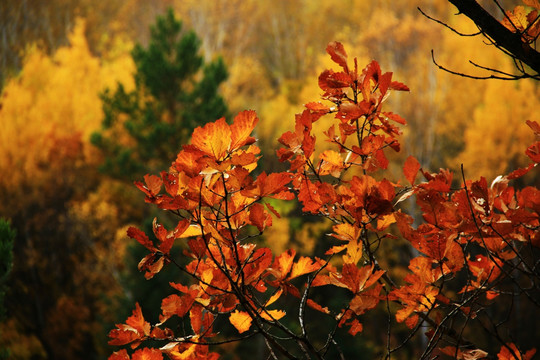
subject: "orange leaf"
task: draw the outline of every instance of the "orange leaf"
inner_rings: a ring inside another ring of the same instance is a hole
[[[414,182],[418,172],[420,168],[420,164],[416,158],[412,156],[409,156],[406,160],[403,169],[404,175],[411,185],[414,185]]]
[[[122,349],[122,350],[115,352],[108,357],[108,360],[130,360],[130,359],[129,355],[125,349]]]
[[[340,240],[347,241],[355,241],[359,238],[361,231],[359,227],[346,223],[335,225],[334,224],[333,229],[334,233],[330,235]]]
[[[353,264],[344,264],[341,275],[331,274],[334,278],[332,282],[335,285],[347,288],[355,294],[370,286],[385,273],[381,270],[373,272],[374,265],[367,265],[360,268]]]
[[[227,154],[231,141],[232,132],[229,126],[223,117],[215,122],[211,123],[207,123],[204,127],[198,127],[193,131],[192,140],[192,145],[193,145],[205,154],[210,156],[217,161],[223,160]]]
[[[288,274],[293,264],[294,258],[296,253],[294,249],[288,249],[288,250],[275,258],[272,268],[274,275],[280,280],[285,278]]]
[[[139,262],[138,266],[138,270],[142,272],[145,271],[144,275],[147,280],[152,278],[156,274],[160,272],[163,267],[165,259],[161,253],[152,253],[147,255]]]
[[[348,332],[353,336],[354,336],[358,333],[363,331],[363,325],[357,320],[355,319],[351,322],[350,327],[350,328]]]
[[[273,294],[268,300],[265,305],[266,306],[268,306],[275,302],[281,296],[283,292],[283,288],[282,290],[281,288]]]
[[[251,316],[246,312],[237,310],[236,311],[230,314],[229,320],[232,325],[236,328],[239,333],[243,333],[247,331],[248,331],[251,326],[252,320]]]
[[[177,225],[173,231],[167,233],[167,237],[161,244],[159,248],[163,253],[167,254],[169,253],[175,239],[182,237],[184,233],[190,226],[190,221],[186,219],[179,221]]]
[[[356,315],[360,315],[364,313],[368,310],[372,309],[379,303],[380,299],[380,293],[383,286],[382,284],[379,284],[371,289],[365,291],[358,294],[351,300],[350,304],[350,308]]]
[[[241,112],[235,117],[233,123],[230,127],[231,135],[231,142],[230,147],[231,151],[235,150],[245,145],[249,145],[255,142],[257,140],[250,136],[258,121],[257,114],[252,110]]]
[[[185,145],[183,150],[179,152],[175,161],[172,165],[179,173],[183,172],[190,177],[194,177],[198,175],[204,166],[204,162],[200,161],[200,160],[203,155],[201,151],[192,145]]]
[[[263,319],[270,321],[278,320],[285,316],[285,311],[279,310],[264,310],[266,311],[262,311],[260,315]]]
[[[323,307],[311,299],[308,299],[307,301],[307,305],[311,308],[315,310],[319,311],[326,314],[330,314],[330,310],[326,307],[323,308]]]
[[[536,352],[536,349],[534,348],[528,351],[524,354],[518,349],[514,343],[510,343],[502,346],[500,351],[497,355],[497,360],[531,360]]]
[[[293,264],[290,276],[288,278],[289,280],[305,274],[310,273],[319,269],[320,265],[311,259],[307,257],[301,257],[297,262]]]
[[[157,349],[153,348],[142,348],[144,349],[140,349],[133,353],[132,358],[132,360],[162,360],[163,358],[161,351]]]
[[[264,206],[259,203],[255,203],[250,207],[249,212],[249,217],[250,223],[258,228],[259,232],[262,232],[267,226],[271,226],[272,220],[269,214],[264,210]]]
[[[305,104],[305,107],[313,112],[318,113],[326,114],[327,113],[330,111],[330,108],[320,102],[312,102]]]
[[[109,345],[125,345],[140,340],[141,336],[133,329],[120,325],[116,325],[119,329],[114,329],[110,331],[108,335],[111,339],[108,342]]]
[[[136,303],[136,307],[130,317],[126,320],[126,324],[116,324],[117,328],[110,331],[108,336],[112,339],[107,342],[111,345],[123,345],[131,343],[133,348],[137,347],[140,343],[142,339],[150,334],[150,324],[144,320],[141,309],[138,303]]]
[[[139,304],[137,303],[136,302],[136,307],[133,311],[132,316],[131,316],[126,320],[126,324],[132,327],[136,330],[141,334],[148,335],[150,334],[150,323],[146,321],[145,320],[143,316],[142,311]]]
[[[135,181],[134,184],[150,198],[154,197],[159,194],[160,191],[163,183],[161,178],[155,175],[151,175],[147,174],[144,178],[146,185],[145,185],[138,181]]]
[[[320,154],[320,170],[319,175],[326,175],[330,174],[335,177],[340,177],[341,172],[344,168],[344,162],[340,154],[333,150],[327,150]]]

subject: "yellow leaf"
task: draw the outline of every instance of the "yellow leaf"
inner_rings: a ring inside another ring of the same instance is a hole
[[[390,225],[396,221],[393,213],[382,216],[380,216],[377,221],[377,230],[382,231],[384,230]]]
[[[202,234],[200,226],[197,224],[192,224],[178,237],[180,238],[184,238],[194,236],[201,236]]]
[[[275,302],[281,296],[283,292],[283,289],[280,288],[276,293],[272,295],[268,301],[266,302],[265,306],[268,306]]]
[[[251,317],[247,312],[241,311],[236,310],[236,311],[230,314],[229,320],[234,327],[236,328],[239,333],[242,333],[246,331],[250,328],[252,322],[252,318]]]
[[[267,311],[263,311],[260,315],[263,319],[270,321],[278,320],[285,316],[286,313],[284,311],[280,310],[265,310]]]
[[[293,264],[291,274],[288,279],[292,279],[305,274],[318,270],[320,266],[310,258],[306,257],[301,257],[297,262]]]
[[[343,255],[343,259],[344,263],[355,264],[357,264],[360,259],[361,259],[363,250],[362,242],[360,241],[354,240],[356,241],[350,241],[346,246],[347,250],[346,254]]]

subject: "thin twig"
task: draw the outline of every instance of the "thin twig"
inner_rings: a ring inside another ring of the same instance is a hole
[[[424,16],[430,20],[435,22],[447,28],[460,36],[467,37],[473,37],[482,34],[482,31],[477,31],[479,32],[469,34],[463,33],[457,30],[446,23],[437,19],[434,18],[428,15],[419,7],[417,7],[418,11]]]

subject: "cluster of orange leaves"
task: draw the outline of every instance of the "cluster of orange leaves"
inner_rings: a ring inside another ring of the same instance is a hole
[[[330,105],[312,101],[296,118],[294,130],[284,133],[278,140],[284,146],[276,152],[280,160],[291,165],[288,171],[254,175],[260,155],[253,132],[259,119],[253,110],[238,113],[230,126],[223,118],[196,129],[189,145],[184,145],[169,170],[157,175],[148,175],[135,185],[146,194],[146,201],[179,216],[178,226],[171,231],[154,221],[155,244],[144,232],[132,227],[127,234],[147,248],[150,253],[138,264],[148,280],[170,263],[178,264],[169,252],[176,241],[187,243],[184,255],[192,261],[182,269],[193,279],[189,284],[171,283],[174,293],[163,299],[159,324],[152,325],[145,320],[138,304],[131,317],[109,333],[111,345],[130,345],[134,349],[147,340],[161,341],[164,345],[158,349],[144,348],[133,352],[131,359],[162,359],[164,354],[173,359],[211,359],[219,356],[209,350],[209,344],[216,335],[214,325],[216,318],[226,316],[239,334],[259,333],[269,336],[265,330],[273,326],[302,340],[306,339],[303,325],[301,335],[295,334],[279,321],[288,314],[275,306],[278,299],[287,296],[298,299],[301,319],[306,306],[332,317],[353,336],[362,331],[361,316],[378,305],[380,301],[392,301],[399,305],[394,317],[412,329],[423,323],[436,329],[442,320],[433,314],[435,309],[456,308],[474,318],[473,310],[444,292],[446,282],[456,279],[459,272],[467,272],[469,280],[463,286],[461,294],[482,292],[489,300],[498,297],[497,282],[503,274],[504,263],[519,256],[516,243],[540,246],[539,223],[540,191],[532,186],[519,191],[508,185],[509,181],[529,172],[540,161],[540,140],[526,150],[533,162],[529,167],[498,178],[489,187],[486,180],[467,181],[457,190],[452,188],[452,174],[445,170],[435,173],[424,172],[414,157],[407,158],[403,168],[408,185],[369,175],[388,166],[385,150],[399,151],[399,126],[407,123],[398,115],[381,109],[391,91],[409,91],[406,85],[392,80],[392,72],[383,73],[375,60],[360,71],[356,59],[350,68],[344,46],[334,41],[326,49],[341,70],[325,70],[318,79],[324,98]],[[268,198],[300,201],[304,212],[323,216],[335,222],[331,234],[339,243],[329,247],[324,258],[298,257],[292,249],[276,256],[269,248],[255,245],[252,240],[272,224],[272,216],[281,216],[268,202]],[[419,254],[409,262],[410,273],[400,282],[394,282],[377,263],[376,244],[397,238],[389,231],[392,224]],[[337,310],[311,300],[309,290],[321,286],[337,286],[350,292],[350,301]],[[334,148],[317,154],[312,124],[324,116],[334,116],[335,122],[324,134]],[[425,221],[414,229],[413,218],[398,209],[398,204],[414,194]],[[171,317],[190,318],[192,334],[180,336],[165,325]],[[485,353],[478,349],[474,352],[446,347],[441,352],[471,359],[482,358]],[[498,358],[509,359],[519,351],[513,343],[502,347]],[[472,242],[483,251],[472,258],[465,248]],[[130,359],[127,349],[112,354],[110,359]],[[529,125],[540,137],[540,125],[529,121]],[[521,357],[528,360],[535,353],[532,349]],[[419,172],[425,180],[417,181]]]
[[[501,22],[508,30],[521,34],[522,42],[529,43],[535,42],[540,34],[540,19],[539,15],[540,9],[540,2],[537,0],[523,0],[523,3],[527,6],[518,5],[512,10],[505,11],[505,17]]]

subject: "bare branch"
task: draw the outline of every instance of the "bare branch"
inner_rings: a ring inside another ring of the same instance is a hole
[[[459,31],[453,27],[444,22],[434,18],[428,15],[419,7],[417,7],[417,8],[421,14],[430,20],[435,22],[447,28],[460,36],[467,37],[473,37],[482,34],[482,32],[480,31],[471,34],[463,33]]]
[[[479,80],[497,79],[498,80],[516,80],[523,79],[527,78],[540,79],[540,76],[534,75],[525,74],[519,75],[508,74],[508,76],[499,76],[492,74],[488,76],[478,76],[467,74],[449,69],[440,64],[435,60],[434,51],[431,51],[432,59],[433,63],[440,69],[451,74],[467,78]],[[494,71],[498,73],[503,73],[500,71],[496,70]],[[483,67],[487,70],[489,68]],[[473,65],[477,65],[473,63]],[[477,66],[480,67],[482,66]]]

